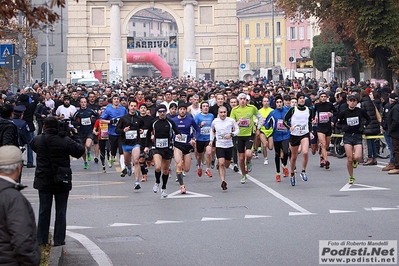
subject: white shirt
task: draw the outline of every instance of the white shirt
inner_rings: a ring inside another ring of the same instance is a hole
[[[71,105],[67,108],[63,105],[61,105],[57,108],[56,113],[56,115],[59,116],[64,115],[64,119],[70,119],[70,117],[72,117],[77,110],[75,106]]]
[[[234,146],[232,138],[226,139],[224,137],[225,135],[233,133],[236,137],[238,135],[240,131],[237,123],[233,118],[227,117],[223,120],[219,118],[215,118],[212,122],[211,127],[210,138],[211,142],[216,136],[216,147],[221,148],[230,148]]]

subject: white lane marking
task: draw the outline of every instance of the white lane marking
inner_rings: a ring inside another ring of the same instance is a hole
[[[329,213],[333,214],[338,213],[352,213],[357,211],[340,210],[329,210]]]
[[[390,188],[386,188],[373,186],[366,185],[355,183],[357,184],[350,184],[348,183],[344,185],[339,191],[357,191],[374,190],[390,190]]]
[[[310,213],[300,212],[289,212],[289,216],[293,216],[306,215],[315,215],[315,213],[312,213],[308,212]]]
[[[130,226],[134,226],[139,225],[141,224],[137,224],[123,223],[115,223],[108,225],[111,227],[117,227]]]
[[[231,220],[231,218],[218,218],[208,217],[204,217],[200,220],[203,221],[218,221]]]
[[[392,210],[399,210],[399,207],[394,208],[390,207],[372,207],[370,208],[363,208],[367,211],[377,211]]]
[[[69,231],[66,231],[66,234],[80,242],[88,251],[92,256],[94,260],[99,264],[97,265],[106,266],[111,266],[113,265],[110,259],[105,252],[100,249],[97,245],[84,235]]]
[[[67,228],[65,229],[69,230],[84,229],[90,229],[94,227],[80,226],[67,226]]]
[[[161,220],[157,220],[159,221],[155,222],[155,224],[170,224],[179,223],[183,223],[183,221],[175,221]]]
[[[251,181],[259,186],[277,198],[285,202],[285,203],[289,205],[303,214],[312,214],[311,212],[305,209],[289,199],[285,197],[276,191],[259,181],[253,177],[247,174],[247,179],[251,180]]]
[[[268,218],[273,216],[258,215],[245,215],[244,219],[249,219],[264,218]]]
[[[186,194],[180,194],[180,190],[178,190],[168,195],[168,198],[197,198],[212,197],[212,196],[204,194],[188,191],[186,191]]]

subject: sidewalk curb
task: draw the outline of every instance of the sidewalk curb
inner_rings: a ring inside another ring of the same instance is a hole
[[[60,246],[56,247],[51,247],[49,259],[49,266],[59,266],[63,265],[64,250],[63,246]]]

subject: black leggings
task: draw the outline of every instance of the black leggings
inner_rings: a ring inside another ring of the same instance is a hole
[[[280,161],[281,151],[283,151],[283,157],[281,160],[282,164],[285,166],[287,166],[288,156],[289,140],[287,139],[288,140],[278,141],[274,141],[275,158],[276,172],[279,173],[280,173]]]
[[[116,155],[118,149],[121,156],[123,154],[122,145],[121,137],[119,136],[117,136],[109,135],[109,140],[111,152],[111,154],[114,158]]]
[[[108,161],[109,159],[109,144],[108,140],[99,140],[100,157],[100,159],[103,167],[105,164],[105,153],[106,151]]]

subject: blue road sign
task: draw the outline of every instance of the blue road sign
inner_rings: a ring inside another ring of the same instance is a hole
[[[245,69],[246,68],[246,64],[242,63],[241,65],[240,63],[240,67],[241,69]]]
[[[6,59],[8,55],[14,54],[14,44],[1,44],[0,47],[0,66],[5,66],[6,63]]]

